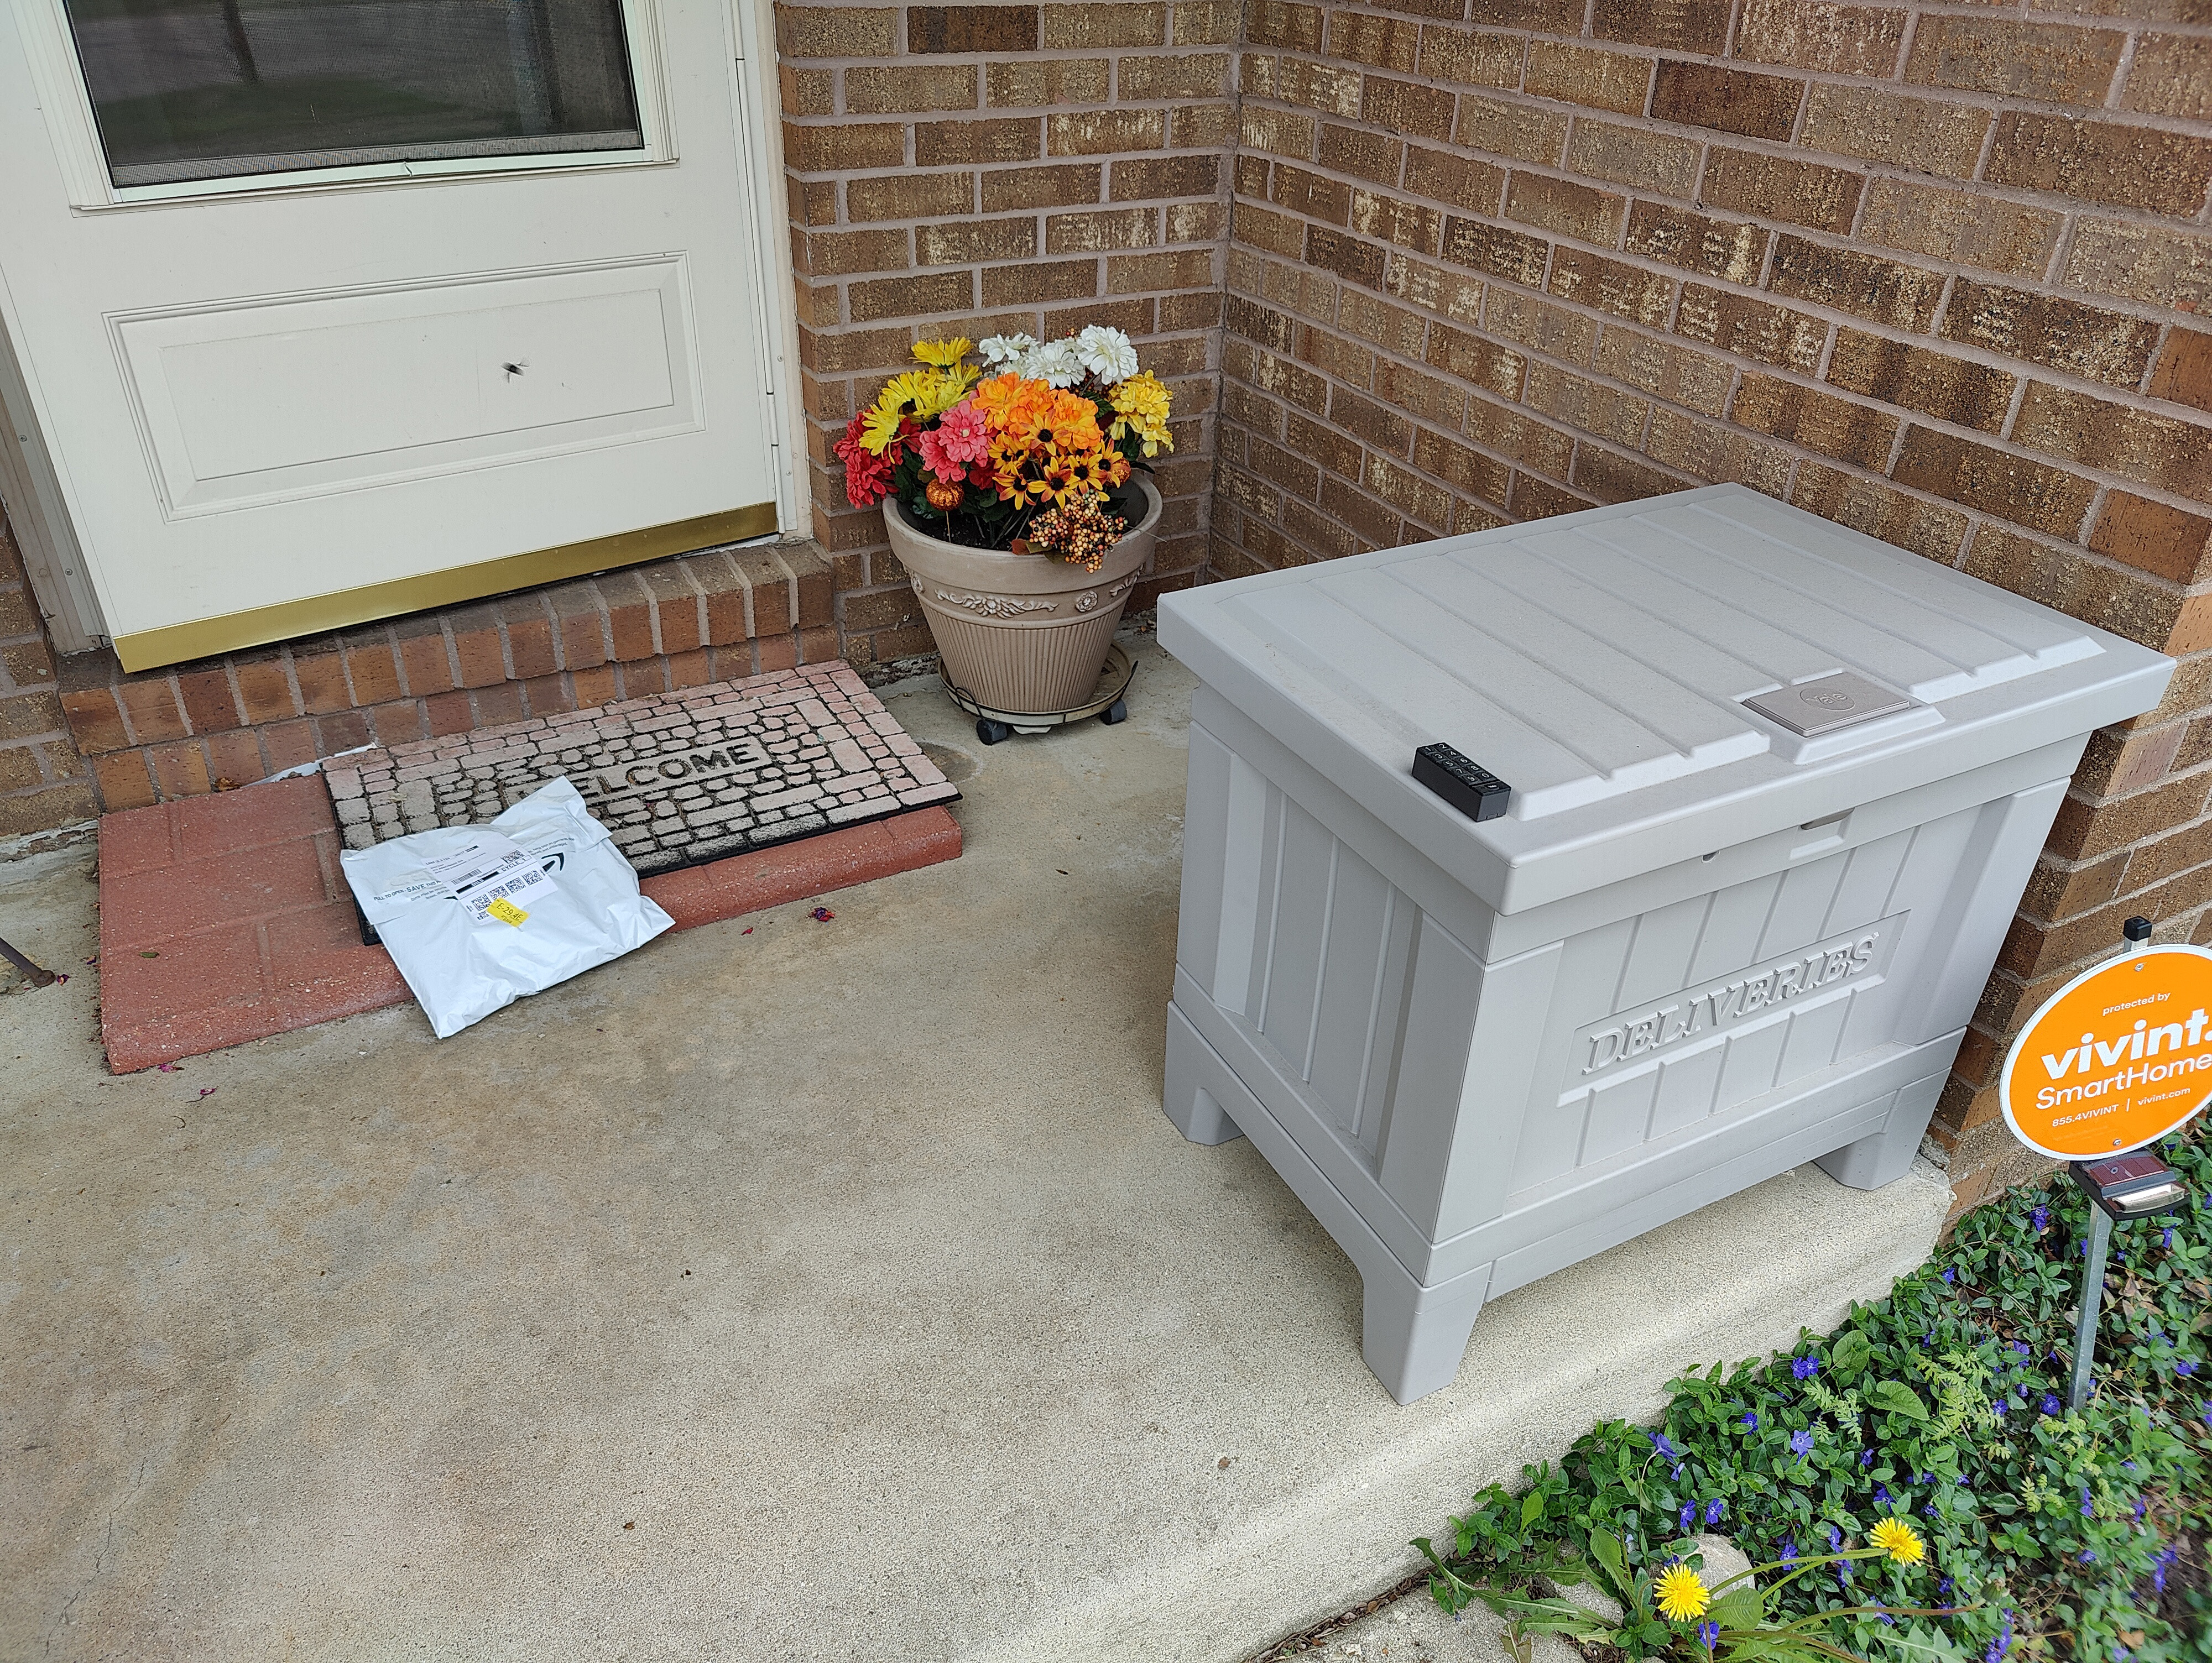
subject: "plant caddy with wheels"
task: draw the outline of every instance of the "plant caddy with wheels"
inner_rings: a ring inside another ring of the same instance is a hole
[[[2151,921],[2136,916],[2124,921],[2122,953],[2071,980],[2039,1009],[2015,1038],[1999,1082],[2003,1115],[2013,1133],[2031,1150],[2069,1162],[2069,1173],[2094,1203],[2068,1406],[2079,1410],[2089,1397],[2094,1344],[2113,1220],[2174,1211],[2189,1199],[2180,1177],[2154,1155],[2139,1152],[2188,1123],[2212,1098],[2212,951],[2185,944],[2150,945]]]

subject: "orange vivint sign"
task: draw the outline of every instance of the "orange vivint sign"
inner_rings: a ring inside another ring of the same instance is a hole
[[[2185,944],[2148,948],[2108,961],[2070,981],[2037,1012],[2010,1047],[1999,1085],[2004,1118],[2020,1141],[2044,1154],[2067,1160],[2101,1159],[2145,1146],[2186,1123],[2212,1096],[2212,951]]]

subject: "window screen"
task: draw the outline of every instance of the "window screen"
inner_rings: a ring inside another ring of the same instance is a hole
[[[386,162],[643,148],[618,0],[67,0],[68,12],[114,184],[126,186]]]

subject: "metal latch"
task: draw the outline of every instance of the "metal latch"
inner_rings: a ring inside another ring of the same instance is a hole
[[[1841,672],[1745,698],[1745,705],[1802,736],[1813,737],[1877,717],[1915,707],[1917,702],[1853,672]]]

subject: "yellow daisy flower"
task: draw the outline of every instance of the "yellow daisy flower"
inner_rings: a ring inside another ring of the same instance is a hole
[[[879,403],[866,412],[860,439],[860,445],[872,454],[882,455],[896,438],[903,418],[901,408],[896,404]]]
[[[965,337],[956,337],[952,340],[915,343],[912,349],[913,355],[921,362],[945,369],[956,369],[971,349],[972,343]]]
[[[1883,1550],[1893,1561],[1906,1564],[1917,1564],[1926,1558],[1925,1545],[1912,1526],[1900,1519],[1888,1516],[1879,1521],[1869,1533],[1869,1545]]]
[[[1704,1615],[1711,1604],[1710,1593],[1698,1574],[1687,1565],[1677,1564],[1664,1570],[1656,1581],[1654,1590],[1661,1613],[1670,1621],[1681,1622]]]

